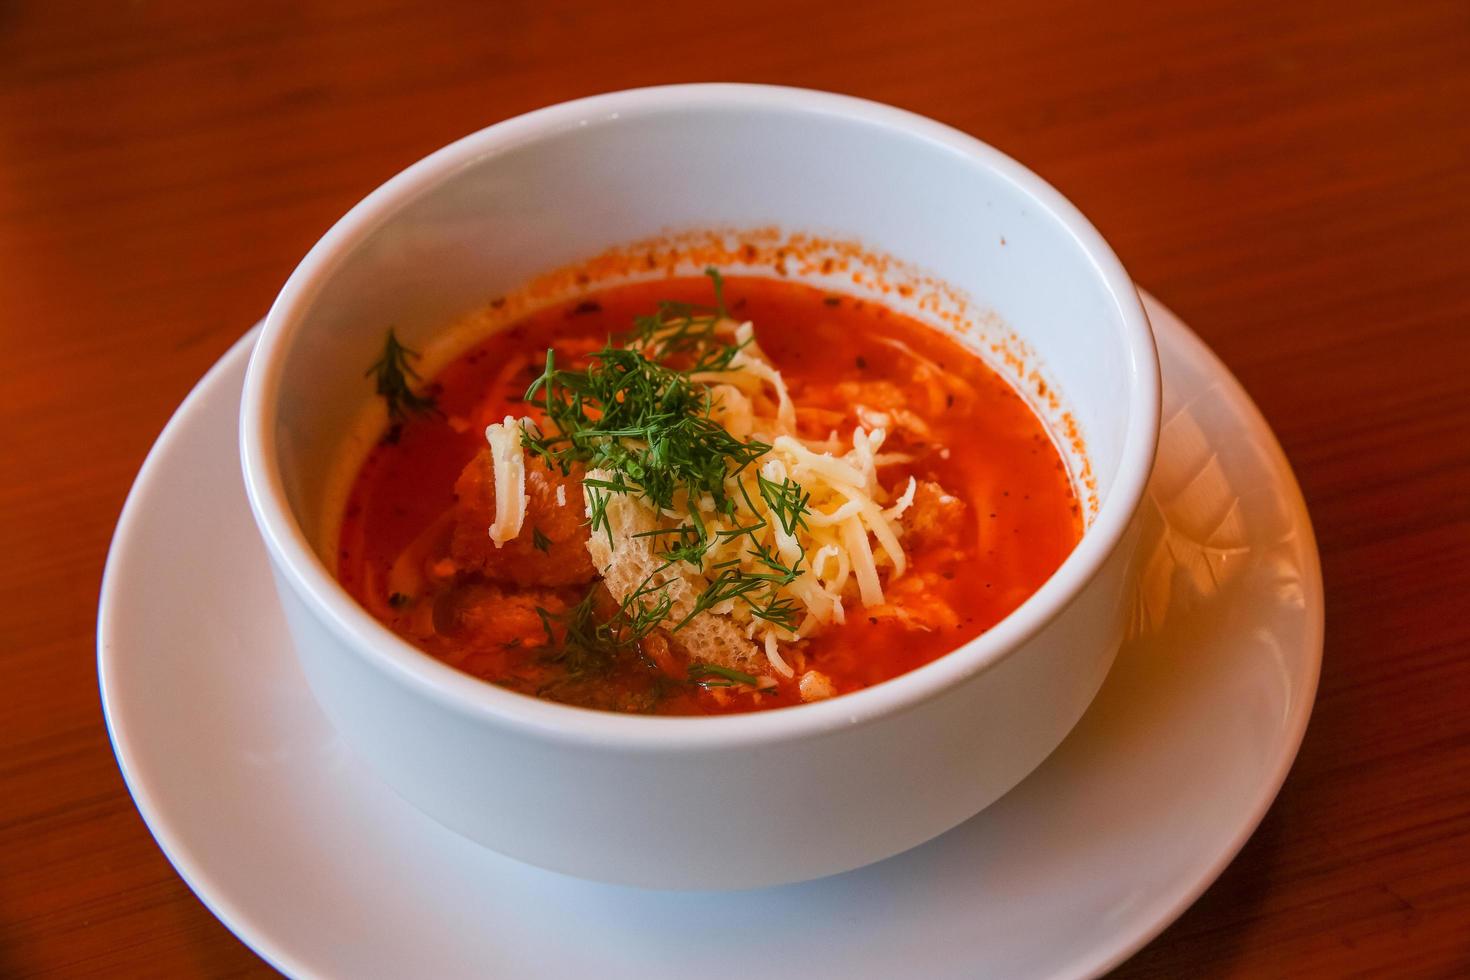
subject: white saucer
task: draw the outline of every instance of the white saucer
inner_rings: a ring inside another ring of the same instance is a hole
[[[1222,871],[1263,817],[1296,754],[1313,702],[1321,657],[1323,602],[1319,563],[1303,500],[1274,437],[1238,383],[1179,319],[1146,296],[1163,357],[1164,421],[1145,546],[1151,556],[1132,640],[1078,728],[1040,769],[998,803],[942,838],[873,867],[811,883],[744,893],[658,893],[588,883],[517,864],[444,830],[399,799],[350,755],[313,702],[291,651],[242,489],[237,458],[235,415],[253,331],[206,375],[166,428],[138,476],[115,535],[103,587],[99,623],[99,671],[104,706],[119,764],[145,821],[186,882],[231,930],[277,968],[296,976],[732,977],[1046,977],[1096,975],[1121,962],[1172,922]]]

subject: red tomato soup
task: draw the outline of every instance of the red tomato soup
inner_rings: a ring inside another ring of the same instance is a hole
[[[589,708],[669,715],[715,714],[790,706],[866,688],[932,661],[991,628],[1035,591],[1062,562],[1083,533],[1080,510],[1064,461],[1030,406],[981,359],[938,331],[874,303],[786,281],[732,277],[718,295],[709,277],[617,285],[541,311],[481,341],[424,384],[411,373],[412,353],[387,351],[387,386],[395,420],[361,466],[344,508],[338,570],[340,581],[372,614],[404,639],[458,669],[516,692]],[[501,430],[501,449],[486,435],[490,425]]]

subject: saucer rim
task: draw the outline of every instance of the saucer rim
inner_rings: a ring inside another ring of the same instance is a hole
[[[1236,833],[1185,889],[1171,894],[1163,888],[1148,913],[1132,916],[1139,926],[1114,933],[1116,944],[1099,944],[1075,958],[1062,976],[1101,976],[1123,963],[1170,927],[1217,879],[1242,850],[1275,801],[1298,754],[1311,717],[1321,673],[1325,627],[1325,610],[1320,555],[1300,485],[1276,436],[1247,391],[1219,358],[1177,315],[1143,289],[1138,290],[1161,348],[1178,344],[1190,349],[1183,356],[1203,364],[1241,409],[1241,432],[1268,455],[1268,467],[1276,473],[1302,539],[1302,583],[1307,613],[1296,701],[1289,706],[1295,724],[1282,727],[1276,766],[1260,781],[1258,797],[1242,813]],[[138,770],[135,753],[116,710],[112,677],[119,668],[113,612],[128,565],[130,531],[165,467],[165,458],[199,405],[221,394],[215,390],[220,377],[243,369],[261,331],[259,322],[227,349],[188,393],[159,434],[134,479],[110,542],[100,589],[97,624],[97,670],[104,721],[123,779],[148,829],[176,873],[220,922],[266,963],[290,977],[318,975],[275,941],[211,876],[204,861],[192,850]]]

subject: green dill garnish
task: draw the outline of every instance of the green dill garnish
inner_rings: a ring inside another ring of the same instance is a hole
[[[575,679],[589,674],[602,675],[610,668],[613,656],[623,645],[611,631],[612,627],[597,620],[594,607],[597,592],[593,589],[583,599],[563,613],[554,614],[539,606],[535,609],[542,622],[547,638],[549,653],[543,658],[546,662],[559,664],[568,676]],[[562,632],[561,642],[557,642],[556,629],[560,625]]]
[[[409,384],[409,380],[421,380],[410,364],[409,359],[418,359],[420,354],[400,344],[393,330],[389,329],[382,356],[365,372],[365,376],[375,376],[376,393],[385,399],[390,420],[396,422],[401,421],[414,414],[423,414],[435,411],[435,402],[432,397],[416,393]]]
[[[793,535],[798,527],[806,528],[803,515],[808,512],[809,493],[803,493],[801,486],[788,477],[778,484],[768,479],[763,475],[757,474],[759,492],[782,528],[788,536]]]
[[[392,592],[388,597],[388,603],[390,607],[399,608],[407,604],[410,600],[407,595],[397,592]]]
[[[554,432],[547,435],[526,431],[524,446],[567,474],[574,463],[617,473],[617,483],[584,482],[586,486],[625,493],[636,490],[659,508],[675,508],[677,495],[683,491],[692,511],[706,494],[724,514],[734,509],[726,498],[725,480],[771,450],[764,442],[738,440],[710,415],[712,406],[707,387],[693,379],[694,373],[726,369],[739,347],[733,344],[712,351],[689,346],[699,341],[708,344],[715,324],[724,317],[723,308],[694,318],[685,304],[672,307],[682,318],[664,321],[664,311],[640,328],[641,343],[628,347],[606,345],[583,371],[557,370],[554,351],[548,350],[545,368],[526,393],[525,400],[543,410]],[[695,356],[692,366],[678,369],[662,362],[662,357]],[[603,524],[598,494],[592,494],[594,530]]]
[[[688,676],[690,681],[707,686],[728,686],[733,683],[756,687],[758,683],[758,678],[731,668],[713,664],[699,663],[692,663],[688,669]],[[710,677],[723,678],[724,682],[704,680]]]
[[[667,601],[649,607],[641,617],[627,617],[622,610],[606,620],[598,618],[597,608],[602,586],[594,585],[580,602],[559,614],[536,607],[548,639],[547,652],[540,658],[542,663],[559,667],[560,673],[534,690],[536,696],[585,706],[646,713],[653,712],[669,691],[669,680],[645,659],[644,664],[654,672],[647,690],[612,697],[602,682],[619,662],[640,654],[638,641],[659,624],[668,611]]]
[[[579,602],[562,613],[552,613],[541,607],[536,607],[551,651],[544,659],[560,664],[572,675],[604,671],[617,654],[632,649],[668,615],[671,600],[664,596],[652,603],[639,603],[644,595],[632,595],[614,615],[604,618],[597,615],[596,607],[600,586],[594,585]],[[558,642],[557,627],[563,632]]]
[[[583,479],[591,534],[605,533],[610,548],[615,544],[606,507],[614,494],[636,494],[660,511],[678,510],[688,515],[681,525],[639,533],[654,540],[660,563],[604,622],[595,622],[590,603],[555,621],[564,627],[571,658],[626,648],[661,624],[672,612],[665,571],[678,563],[714,573],[688,613],[670,628],[676,632],[700,613],[739,599],[756,617],[791,632],[797,626],[799,608],[776,593],[802,573],[803,550],[788,564],[759,540],[756,533],[769,526],[739,475],[773,448],[762,441],[737,439],[713,417],[713,399],[700,374],[733,370],[744,342],[727,342],[722,325],[728,321],[722,277],[710,267],[714,305],[662,301],[652,315],[635,318],[631,336],[617,346],[610,340],[582,370],[559,369],[554,351],[548,349],[544,369],[527,390],[524,400],[544,412],[546,426],[523,426],[523,447],[566,475],[576,465],[610,475]],[[804,526],[810,498],[794,480],[773,481],[757,473],[756,491],[788,538]],[[705,558],[713,544],[747,536],[758,570],[744,570],[739,559],[704,570]],[[714,514],[736,526],[711,532],[705,514]],[[553,619],[542,615],[550,636]]]
[[[551,541],[539,528],[533,526],[532,533],[533,544],[535,548],[544,553],[548,553],[551,545]]]
[[[802,573],[798,562],[788,566],[781,562],[763,545],[755,544],[748,553],[769,571],[753,572],[742,570],[736,562],[719,563],[717,574],[695,601],[689,613],[671,628],[678,631],[701,613],[726,602],[740,599],[747,603],[752,615],[788,631],[794,631],[798,623],[799,609],[792,600],[778,596],[777,589],[791,583]]]

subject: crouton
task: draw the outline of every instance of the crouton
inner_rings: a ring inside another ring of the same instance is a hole
[[[692,567],[677,565],[655,572],[664,561],[653,551],[658,537],[636,535],[655,529],[655,514],[629,494],[609,493],[606,505],[608,531],[600,529],[587,541],[592,563],[614,598],[620,601],[646,585],[651,574],[673,604],[667,622],[678,623],[689,614],[705,586],[703,578]],[[754,674],[764,673],[769,667],[763,652],[729,617],[702,611],[679,629],[668,634],[669,643],[692,662],[714,664]],[[612,479],[612,472],[595,470],[588,472],[588,478]]]

